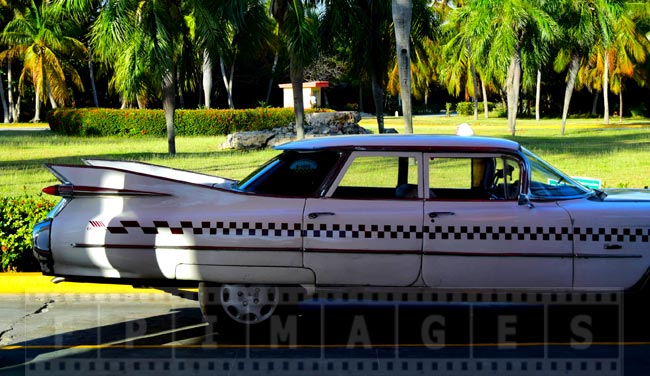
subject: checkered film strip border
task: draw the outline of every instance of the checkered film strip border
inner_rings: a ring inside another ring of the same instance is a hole
[[[338,224],[316,224],[310,223],[303,229],[300,223],[203,221],[181,221],[176,226],[167,221],[153,221],[151,225],[142,225],[139,221],[125,220],[118,226],[108,226],[107,230],[113,234],[128,234],[138,230],[145,234],[170,233],[176,235],[190,234],[199,235],[232,236],[291,237],[358,239],[421,239],[425,237],[430,240],[483,240],[506,241],[573,241],[573,240],[598,242],[602,241],[633,242],[650,243],[650,229],[644,228],[581,228],[528,226],[425,226],[421,228],[415,225]]]

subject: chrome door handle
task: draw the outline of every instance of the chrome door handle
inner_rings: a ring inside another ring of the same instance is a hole
[[[455,215],[455,212],[431,212],[429,213],[428,214],[429,218],[433,219],[438,217],[441,216],[446,216]]]
[[[309,213],[308,216],[309,219],[315,219],[321,216],[332,216],[336,214],[332,212],[312,212],[314,213]]]

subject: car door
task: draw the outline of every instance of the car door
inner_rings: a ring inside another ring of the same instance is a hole
[[[633,201],[622,202],[581,199],[563,201],[559,204],[571,213],[574,225],[574,247],[575,251],[574,272],[574,288],[580,290],[619,290],[631,288],[634,284],[640,281],[648,269],[648,259],[647,252],[650,239],[650,214],[645,206]]]
[[[572,227],[568,213],[554,202],[536,202],[532,205],[519,205],[518,200],[524,164],[517,156],[493,154],[425,154],[427,168],[425,173],[428,190],[424,208],[423,278],[427,286],[446,288],[477,288],[481,289],[504,288],[571,288],[573,260],[571,235]]]
[[[421,265],[423,204],[422,175],[420,171],[421,153],[393,152],[353,152],[348,159],[331,187],[322,198],[308,198],[305,206],[303,227],[304,261],[305,266],[314,270],[318,284],[333,285],[359,285],[404,286],[412,284],[418,277]]]

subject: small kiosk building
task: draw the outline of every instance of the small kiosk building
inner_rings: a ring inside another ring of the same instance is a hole
[[[329,81],[312,81],[303,83],[303,100],[304,108],[307,109],[322,107],[322,97],[321,89],[329,86]],[[293,98],[292,83],[285,83],[278,86],[283,89],[283,102],[285,108],[293,108]]]

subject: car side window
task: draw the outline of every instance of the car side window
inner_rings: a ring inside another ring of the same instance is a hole
[[[413,157],[406,155],[371,155],[353,155],[347,167],[334,192],[332,197],[343,198],[358,198],[362,199],[391,198],[401,199],[418,198],[418,165]]]
[[[243,191],[264,194],[301,197],[316,195],[327,176],[341,157],[339,152],[286,152],[266,164],[239,183],[238,187]]]
[[[482,156],[478,157],[450,156],[434,156],[429,158],[428,166],[429,186],[429,199],[471,200],[500,200],[517,198],[519,190],[519,176],[520,170],[519,163],[511,158],[500,156]]]

